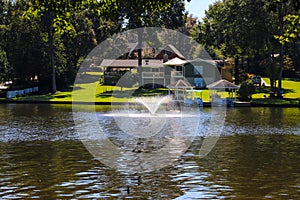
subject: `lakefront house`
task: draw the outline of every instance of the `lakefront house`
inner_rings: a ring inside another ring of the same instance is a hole
[[[194,60],[186,60],[184,56],[172,45],[168,45],[161,50],[160,50],[158,54],[151,58],[143,58],[142,63],[142,85],[146,85],[152,87],[165,87],[168,85],[172,84],[181,79],[187,81],[196,88],[203,88],[212,83],[220,79],[220,73],[225,75],[225,73],[221,71],[224,66],[224,60],[204,60],[199,58]],[[134,50],[129,52],[126,59],[105,59],[100,63],[104,70],[103,85],[116,85],[119,79],[128,72],[136,73],[138,66],[138,61],[135,55],[136,51]]]

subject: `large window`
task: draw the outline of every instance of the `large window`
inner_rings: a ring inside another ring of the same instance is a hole
[[[152,72],[159,72],[159,68],[152,68]]]
[[[202,75],[203,73],[203,66],[194,66],[194,74],[197,75]]]

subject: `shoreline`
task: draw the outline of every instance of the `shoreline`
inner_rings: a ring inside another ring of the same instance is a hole
[[[10,100],[4,99],[6,100],[0,100],[0,104],[51,104],[58,105],[56,104],[67,105],[75,104],[82,105],[112,105],[112,104],[111,102],[82,102],[62,101],[53,101],[33,100],[25,100],[21,101],[15,100]],[[275,104],[265,103],[245,102],[236,102],[234,106],[235,107],[272,107],[291,108],[300,108],[300,104]],[[211,107],[211,102],[203,102],[203,107]],[[123,105],[129,103],[127,102],[114,102],[113,105]]]

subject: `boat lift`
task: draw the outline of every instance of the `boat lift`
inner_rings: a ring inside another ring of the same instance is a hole
[[[184,104],[189,106],[193,104],[198,104],[199,106],[203,106],[202,94],[202,90],[189,89],[191,90],[186,90],[186,95],[184,97]]]

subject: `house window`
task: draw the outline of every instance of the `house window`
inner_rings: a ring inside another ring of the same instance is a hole
[[[152,68],[152,72],[159,72],[159,68]]]
[[[143,72],[151,72],[151,68],[145,67],[144,69],[143,67]]]
[[[205,87],[205,82],[203,78],[194,78],[194,86],[197,87],[201,88]]]
[[[194,66],[194,73],[195,75],[199,75],[203,74],[203,66]]]
[[[182,71],[182,66],[176,66],[176,70],[178,71]]]

